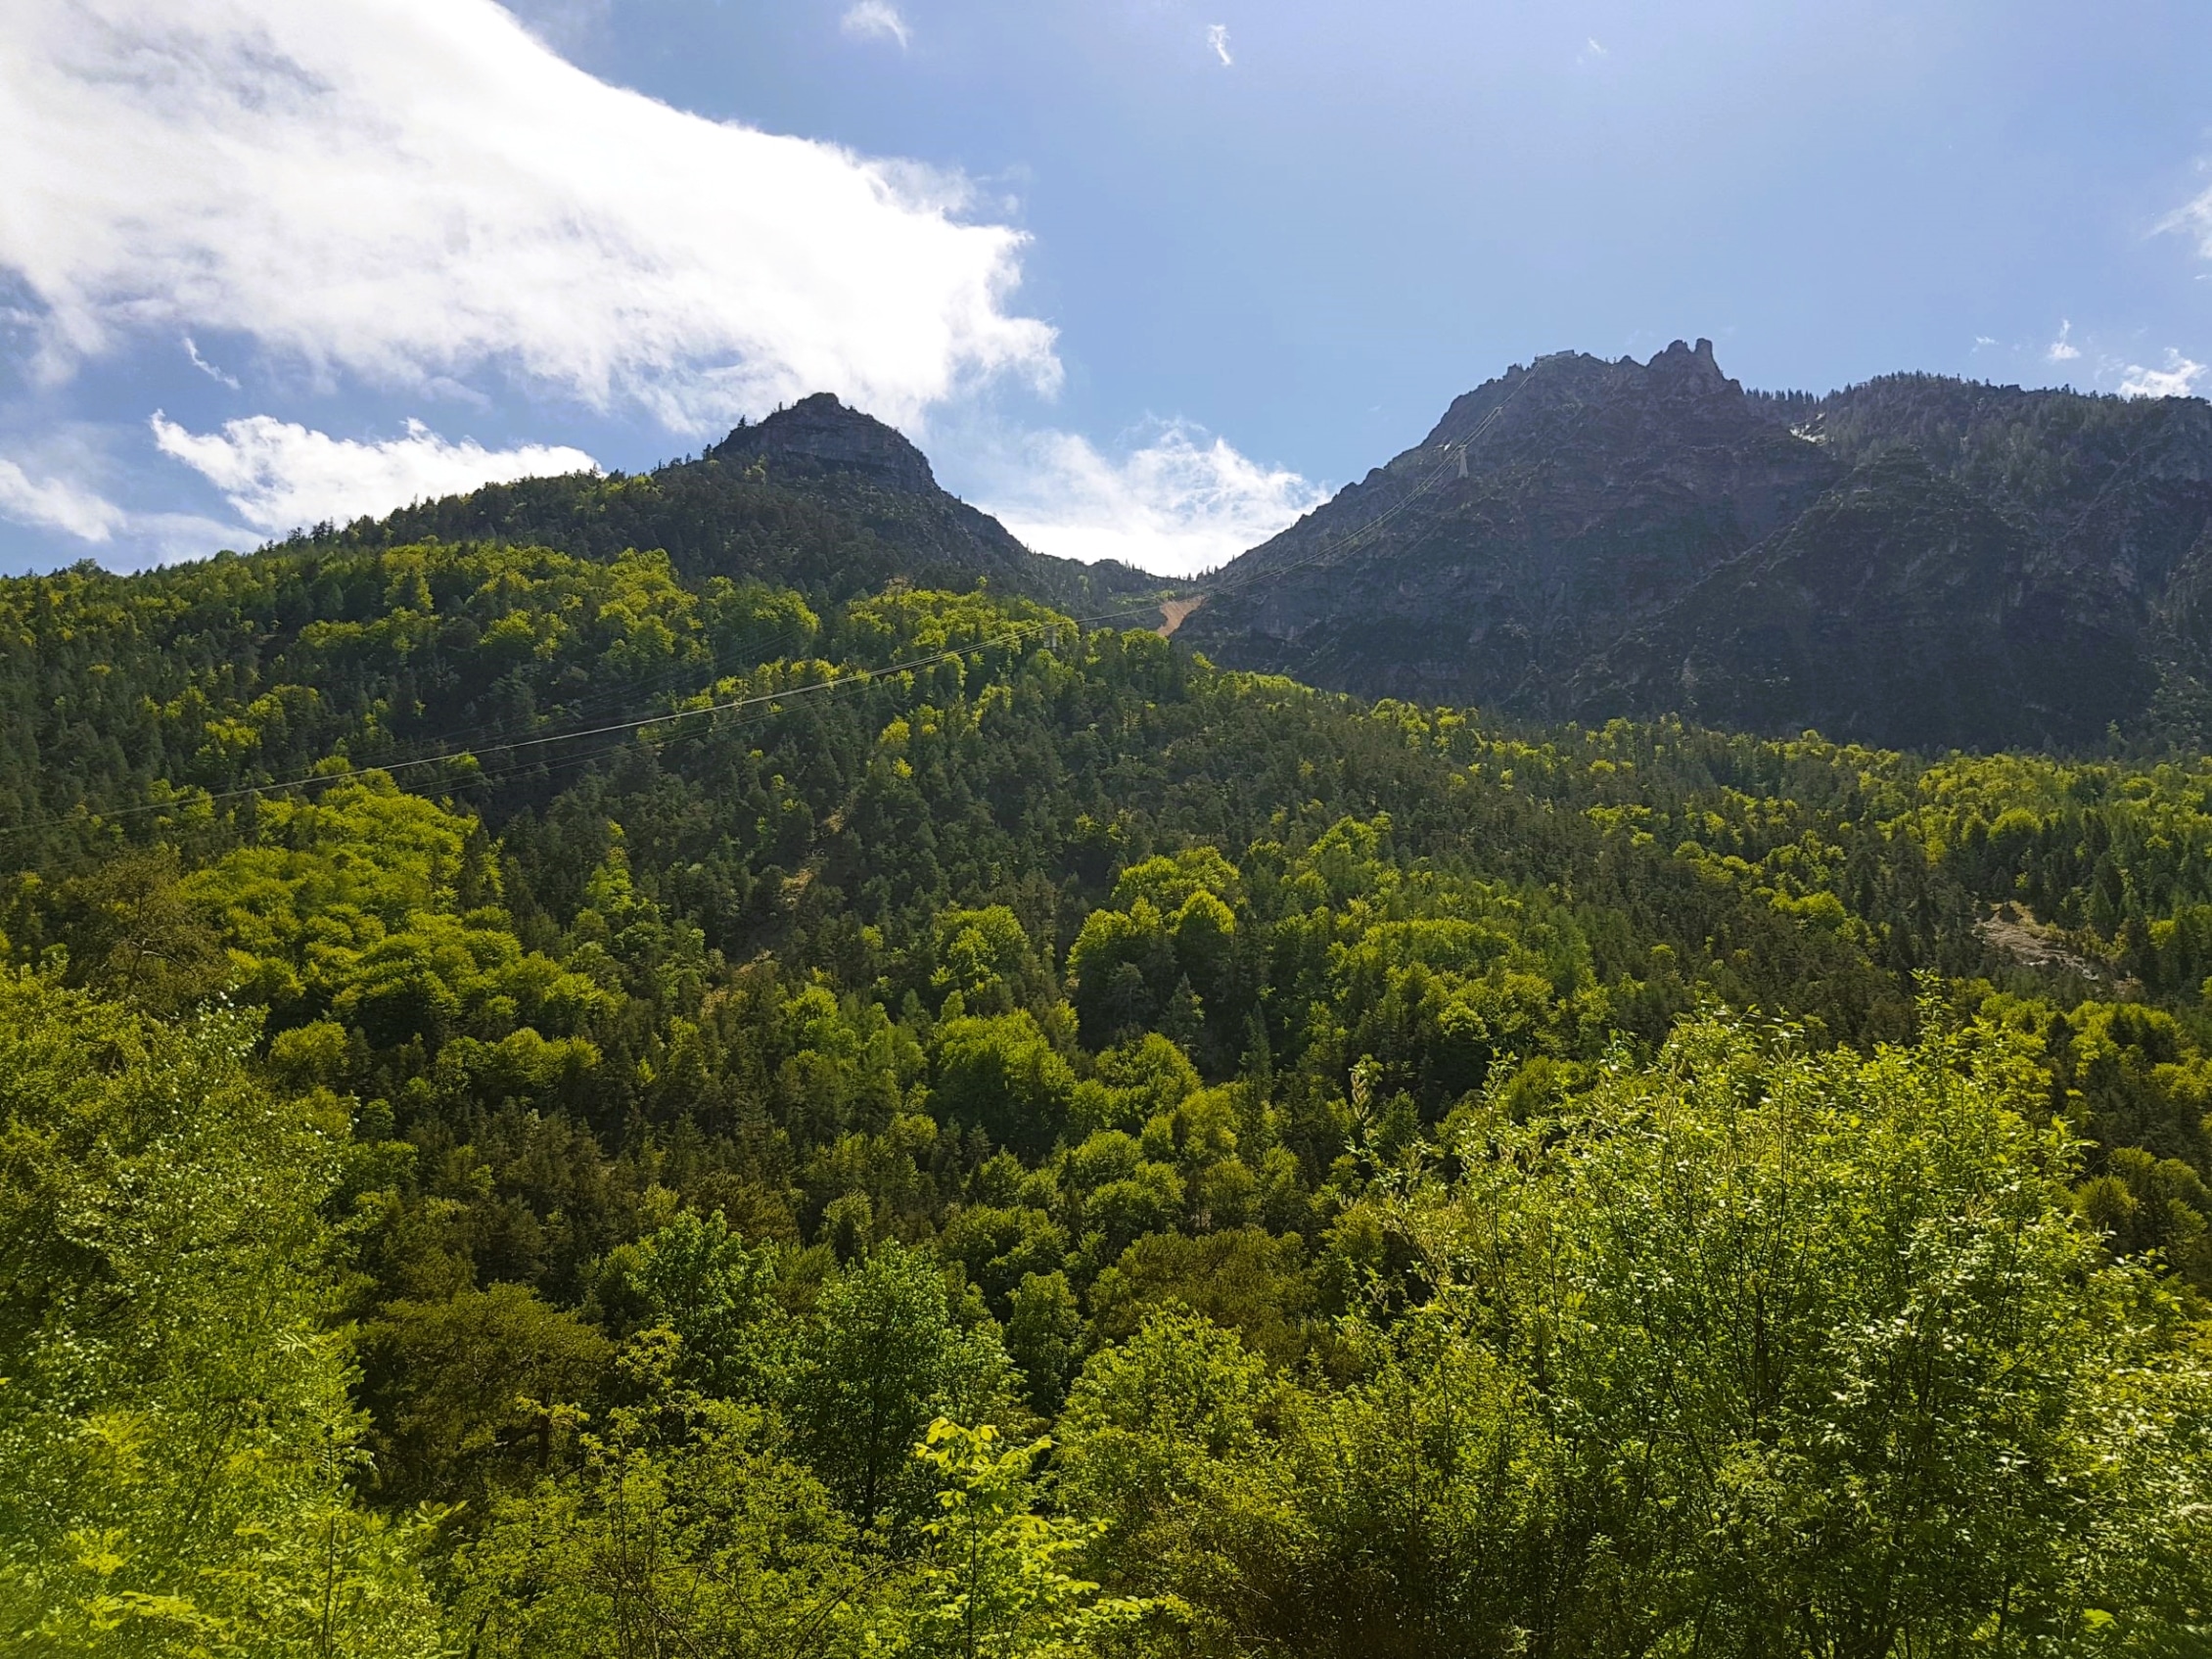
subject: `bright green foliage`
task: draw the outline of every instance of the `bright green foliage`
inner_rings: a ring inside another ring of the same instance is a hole
[[[921,1528],[927,1544],[910,1609],[901,1612],[890,1650],[934,1659],[1083,1659],[1163,1608],[1156,1603],[1126,1597],[1098,1597],[1098,1587],[1071,1570],[1097,1529],[1087,1524],[1035,1514],[1031,1468],[1049,1441],[996,1451],[997,1431],[987,1425],[969,1430],[942,1417],[931,1425],[918,1454],[938,1483],[938,1514]]]
[[[901,1109],[916,1095],[926,1069],[926,1056],[911,1031],[894,1022],[879,1004],[850,995],[843,998],[818,981],[805,986],[782,1001],[776,1019],[777,1047],[783,1055],[767,1084],[777,1098],[780,1119],[808,1140],[829,1140],[853,1131],[879,1135],[891,1129],[894,1142],[902,1139],[896,1123]]]
[[[1126,910],[1102,906],[1090,913],[1068,955],[1073,997],[1085,1038],[1097,1045],[1141,1032],[1174,1014],[1185,1029],[1175,1034],[1188,1041],[1197,1038],[1211,992],[1218,1004],[1230,988],[1227,976],[1235,927],[1234,913],[1216,896],[1199,888],[1173,910],[1164,912],[1141,892]]]
[[[0,592],[0,633],[22,669],[0,679],[8,710],[0,770],[11,818],[103,809],[152,784],[219,789],[273,776],[299,776],[339,747],[360,764],[376,764],[405,744],[465,728],[479,744],[585,720],[624,700],[652,704],[770,657],[804,655],[820,622],[796,594],[714,577],[681,584],[665,555],[630,553],[596,561],[537,549],[429,544],[374,551],[285,550],[120,579],[85,570],[9,582]],[[71,794],[50,765],[89,721],[108,739]]]
[[[775,1271],[767,1251],[749,1249],[718,1211],[706,1218],[687,1211],[654,1232],[610,1254],[594,1291],[603,1316],[624,1331],[655,1327],[672,1330],[682,1342],[679,1380],[708,1397],[757,1399],[769,1387],[776,1356],[762,1349],[758,1329],[767,1311]]]
[[[973,652],[979,660],[1025,656],[1033,649],[1041,624],[1057,623],[1073,630],[1073,624],[1041,605],[1019,598],[993,597],[981,590],[963,594],[894,589],[851,604],[845,618],[848,641],[854,656],[877,667],[947,650]]]
[[[1085,1129],[1140,1129],[1156,1116],[1175,1111],[1203,1081],[1183,1050],[1155,1031],[1100,1052],[1092,1076],[1079,1084],[1071,1107],[1077,1123]]]
[[[344,1114],[332,1097],[278,1098],[245,1068],[254,1022],[228,1012],[168,1026],[28,976],[0,978],[0,1652],[108,1654],[430,1654],[436,1641],[432,1613],[413,1564],[413,1528],[359,1512],[345,1484],[361,1466],[343,1338],[330,1329],[337,1256],[317,1208],[334,1187],[344,1155]]]
[[[853,1530],[806,1469],[791,1461],[758,1412],[676,1394],[614,1410],[605,1427],[580,1434],[576,1467],[496,1506],[484,1536],[459,1553],[454,1624],[476,1653],[526,1659],[622,1659],[641,1654],[715,1654],[737,1659],[780,1659],[794,1654],[838,1655],[864,1651],[860,1597],[869,1588],[866,1566],[854,1553]]]
[[[1216,848],[1202,846],[1148,858],[1126,869],[1116,881],[1109,902],[1115,908],[1128,909],[1140,898],[1150,900],[1161,913],[1178,913],[1193,896],[1203,891],[1229,907],[1243,901],[1242,876]]]
[[[714,574],[806,564],[800,520],[694,525],[673,556],[622,553],[616,526],[668,480],[607,481],[578,531],[604,557],[353,536],[151,575],[0,584],[0,909],[13,966],[41,964],[52,1101],[178,1100],[111,1197],[188,1218],[248,1219],[192,1234],[182,1219],[134,1245],[119,1278],[74,1241],[75,1106],[16,1107],[0,1502],[46,1541],[109,1387],[252,1456],[213,1464],[238,1503],[333,1518],[336,1584],[404,1581],[418,1499],[464,1506],[436,1535],[448,1640],[480,1651],[768,1653],[933,1642],[1260,1655],[2180,1653],[2200,1639],[2212,1284],[2212,771],[2195,760],[1948,759],[1659,723],[1521,729],[1220,670],[1156,635],[1081,626],[985,592],[808,588],[831,604]],[[971,1538],[1037,1617],[945,1623],[961,1589],[937,1494],[973,1491]],[[118,1515],[173,1503],[163,1440],[74,1487]],[[990,1425],[1062,1449],[1028,1492],[1000,1443],[911,1452],[936,1418]],[[273,1376],[260,1415],[194,1388],[180,1353]],[[1082,1625],[1088,1581],[1182,1600],[1174,1618]],[[250,1577],[192,1580],[226,1639]],[[66,1549],[12,1556],[12,1589],[62,1582]],[[365,1436],[345,1396],[345,1331],[356,1330]]]
[[[399,790],[387,775],[371,774],[331,787],[316,804],[274,803],[262,812],[256,845],[239,850],[183,883],[183,898],[217,920],[242,992],[290,1022],[328,1017],[385,1048],[418,1038],[432,1051],[459,1034],[497,1042],[523,1024],[568,1033],[612,1002],[600,985],[520,945],[499,908],[497,868],[472,822]],[[587,1046],[524,1064],[522,1080],[595,1060]]]
[[[2016,1043],[1991,1028],[1867,1058],[1803,1052],[1788,1035],[1714,1020],[1685,1027],[1653,1072],[1617,1069],[1564,1117],[1523,1129],[1496,1114],[1470,1125],[1456,1150],[1459,1176],[1408,1175],[1388,1207],[1427,1300],[1417,1313],[1360,1321],[1354,1379],[1340,1390],[1271,1392],[1234,1344],[1200,1325],[1158,1319],[1084,1374],[1068,1406],[1071,1491],[1113,1516],[1115,1583],[1184,1594],[1213,1627],[1338,1653],[1506,1651],[1532,1637],[1549,1652],[1910,1653],[2065,1646],[2092,1632],[2116,1650],[2152,1651],[2212,1603],[2202,1508],[2212,1370],[2171,1294],[2136,1267],[2104,1265],[2072,1215],[2070,1142],[2027,1120],[2040,1080]]]
[[[1065,1447],[1061,1493],[1072,1512],[1098,1518],[1104,1529],[1094,1555],[1104,1576],[1120,1586],[1169,1591],[1184,1598],[1208,1651],[1232,1650],[1241,1639],[1287,1634],[1275,1606],[1302,1593],[1294,1578],[1308,1530],[1293,1503],[1297,1472],[1281,1453],[1277,1432],[1291,1391],[1234,1334],[1185,1312],[1167,1312],[1150,1316],[1125,1343],[1094,1355],[1072,1391],[1062,1420]]]
[[[932,980],[933,987],[961,997],[963,1009],[972,1014],[1003,1014],[1040,989],[1042,977],[1035,962],[1033,946],[1016,914],[1004,904],[974,910],[953,910],[938,918],[937,948],[940,965]]]
[[[964,1017],[948,1020],[939,1032],[936,1045],[932,1103],[940,1119],[962,1127],[980,1129],[995,1142],[1035,1153],[1047,1149],[1065,1122],[1078,1083],[1073,1069],[1027,1011],[984,1018]]]
[[[1461,1148],[1470,1171],[1447,1212],[1432,1267],[1477,1339],[1545,1392],[1550,1442],[1590,1526],[1615,1541],[1609,1570],[1658,1630],[1697,1624],[1737,1647],[1780,1631],[1810,1652],[1856,1642],[1915,1648],[2065,1635],[2096,1611],[2146,1635],[2151,1562],[2177,1566],[2200,1545],[2201,1521],[2174,1492],[2204,1477],[2203,1365],[2174,1328],[2172,1301],[2138,1271],[2102,1267],[2070,1215],[2071,1150],[2061,1133],[2033,1127],[2035,1073],[2014,1045],[1987,1031],[1861,1057],[1794,1052],[1787,1038],[1710,1021],[1678,1034],[1655,1076],[1603,1083],[1549,1148],[1501,1129]]]
[[[909,1452],[931,1421],[946,1414],[984,1421],[1002,1410],[1008,1389],[1008,1363],[993,1325],[963,1331],[955,1319],[943,1272],[928,1256],[886,1243],[824,1288],[810,1325],[803,1334],[786,1404],[800,1449],[849,1512],[863,1522],[914,1517],[927,1498]]]

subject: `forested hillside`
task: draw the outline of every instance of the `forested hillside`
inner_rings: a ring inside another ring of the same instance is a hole
[[[442,523],[434,541],[372,527],[124,579],[85,570],[0,584],[0,1650],[28,1654],[1073,1655],[2189,1654],[2212,1643],[2212,762],[1913,755],[1658,722],[1534,726],[1448,708],[1352,702],[1006,592],[838,579],[578,540],[559,551]]]

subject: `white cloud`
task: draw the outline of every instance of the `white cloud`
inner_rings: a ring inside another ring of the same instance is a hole
[[[900,422],[978,380],[1011,372],[1048,389],[1059,377],[1050,327],[1007,310],[1024,237],[1008,226],[961,222],[965,184],[924,168],[690,115],[594,78],[563,61],[491,0],[12,0],[0,13],[0,253],[38,307],[39,372],[51,382],[150,329],[226,331],[325,382],[344,372],[408,389],[495,368],[597,407],[632,406],[686,434],[822,389]]]
[[[2165,368],[2153,370],[2137,365],[2128,366],[2118,389],[2121,395],[2131,397],[2177,397],[2193,395],[2198,381],[2206,372],[2207,366],[2185,357],[2177,350],[2168,348]]]
[[[861,40],[894,40],[902,50],[909,44],[911,29],[897,7],[888,0],[858,0],[841,18],[841,30],[847,37]]]
[[[187,333],[182,342],[192,365],[213,380],[233,391],[241,390],[240,382],[233,376],[221,370],[204,358],[192,337]]]
[[[2070,361],[2081,357],[2080,349],[2070,343],[2070,320],[2062,319],[2061,326],[2057,337],[2049,346],[2046,354],[2049,361],[2055,363]]]
[[[1222,67],[1232,67],[1234,62],[1228,43],[1228,29],[1226,23],[1212,23],[1206,29],[1206,42],[1218,58]]]
[[[158,447],[208,478],[249,524],[270,534],[326,521],[341,523],[495,482],[598,469],[591,456],[573,448],[531,445],[490,452],[473,440],[453,442],[410,420],[405,437],[375,443],[345,439],[263,415],[229,421],[219,433],[194,434],[157,413],[152,422]]]
[[[1150,440],[1115,461],[1080,436],[1057,432],[1033,435],[999,464],[1000,483],[991,491],[992,512],[1022,540],[1039,551],[1087,561],[1114,558],[1161,575],[1187,576],[1213,569],[1276,532],[1324,499],[1326,493],[1293,471],[1266,468],[1184,423],[1158,426]]]
[[[85,445],[79,433],[44,446],[44,454],[21,459],[0,456],[0,518],[62,534],[97,548],[100,562],[114,570],[132,570],[253,544],[258,538],[251,530],[191,513],[135,511],[108,498],[99,488],[70,474],[107,471],[96,445]]]
[[[1609,56],[1608,49],[1593,36],[1586,38],[1586,45],[1578,54],[1578,61],[1588,63]]]
[[[0,458],[0,516],[41,528],[57,530],[91,543],[106,543],[126,525],[129,516],[123,509],[84,486],[56,477],[33,478],[14,460]]]

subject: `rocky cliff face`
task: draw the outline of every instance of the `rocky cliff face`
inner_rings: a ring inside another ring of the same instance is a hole
[[[833,394],[824,392],[811,395],[755,425],[743,425],[707,452],[706,460],[740,466],[756,459],[783,477],[842,476],[891,492],[927,497],[939,491],[926,456],[894,428],[842,404]]]
[[[2135,402],[1900,376],[1821,398],[1750,392],[1725,375],[1704,340],[1636,363],[1567,353],[1542,358],[1457,399],[1424,440],[1228,569],[1181,633],[1214,657],[1368,694],[1470,702],[1545,718],[1665,714],[1775,732],[1817,727],[1838,737],[1918,747],[2090,743],[2114,723],[2173,722],[2200,692],[2212,581],[2212,410],[2193,400]]]

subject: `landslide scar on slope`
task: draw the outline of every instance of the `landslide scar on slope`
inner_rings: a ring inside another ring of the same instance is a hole
[[[1200,595],[1192,598],[1168,600],[1162,603],[1163,623],[1154,631],[1162,638],[1171,637],[1186,619],[1205,603],[1205,595]]]

